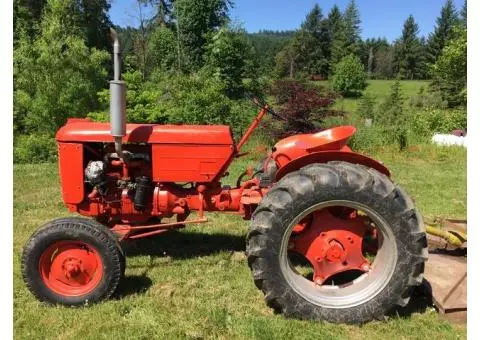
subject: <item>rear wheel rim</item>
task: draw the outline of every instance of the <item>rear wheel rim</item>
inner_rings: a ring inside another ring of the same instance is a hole
[[[390,280],[394,272],[397,261],[397,249],[394,234],[388,224],[380,215],[370,208],[360,203],[346,200],[336,200],[316,204],[300,213],[288,226],[282,239],[280,254],[280,266],[283,275],[291,287],[306,300],[316,305],[327,308],[347,308],[357,306],[368,302],[383,290]],[[342,207],[362,212],[366,217],[360,220],[370,222],[374,225],[378,239],[378,249],[373,263],[367,260],[362,253],[358,254],[363,248],[353,247],[369,227],[336,218],[329,211],[334,207]],[[300,274],[293,266],[289,254],[289,250],[304,255],[313,268],[313,279],[308,279]],[[363,273],[350,282],[339,285],[335,284],[333,278],[345,273],[353,267]],[[301,228],[306,224],[310,226],[305,230]],[[341,270],[342,265],[345,270]]]
[[[82,296],[91,292],[98,286],[102,279],[103,275],[103,261],[98,251],[93,247],[85,242],[72,240],[70,241],[58,241],[48,247],[42,254],[39,261],[39,270],[42,281],[50,290],[59,295],[73,297],[78,296]]]

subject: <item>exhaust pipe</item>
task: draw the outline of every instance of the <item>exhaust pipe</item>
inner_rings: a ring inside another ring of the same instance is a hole
[[[119,158],[124,162],[126,154],[122,151],[122,139],[126,134],[126,93],[125,82],[121,80],[121,47],[117,32],[114,29],[110,28],[113,44],[114,70],[114,80],[110,81],[110,117],[111,133],[115,141],[115,150]]]

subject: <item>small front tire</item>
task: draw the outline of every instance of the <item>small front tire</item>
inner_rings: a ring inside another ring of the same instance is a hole
[[[73,306],[95,303],[110,297],[117,288],[125,270],[125,256],[115,236],[104,226],[94,221],[82,218],[72,217],[74,218],[61,218],[48,223],[35,232],[27,242],[24,248],[22,256],[22,273],[24,281],[27,287],[38,300],[53,304],[59,304]]]

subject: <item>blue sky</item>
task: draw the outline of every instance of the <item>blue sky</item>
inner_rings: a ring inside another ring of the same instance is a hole
[[[439,14],[445,0],[357,0],[362,22],[362,38],[377,37],[386,37],[390,42],[400,36],[403,24],[408,15],[412,14],[419,25],[421,35],[427,36],[433,29],[436,18]],[[277,30],[289,30],[298,28],[306,15],[317,2],[322,9],[323,14],[327,15],[332,6],[336,3],[342,11],[350,0],[236,0],[230,12],[230,17],[239,22],[250,32],[255,32],[262,29]],[[136,0],[112,0],[112,6],[110,13],[113,23],[122,26],[138,26],[138,10],[136,6]],[[458,10],[463,6],[464,0],[453,0]]]

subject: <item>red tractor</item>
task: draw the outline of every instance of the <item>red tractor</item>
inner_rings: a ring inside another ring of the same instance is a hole
[[[37,299],[53,304],[74,305],[97,302],[112,296],[124,274],[126,262],[120,242],[155,235],[193,223],[206,223],[206,211],[235,213],[251,221],[246,241],[246,252],[255,285],[264,293],[267,305],[287,316],[341,323],[360,323],[381,317],[397,305],[405,306],[414,287],[421,284],[427,253],[426,235],[421,216],[405,192],[391,181],[389,170],[379,162],[352,151],[346,144],[355,131],[355,127],[343,126],[311,134],[294,135],[279,141],[262,161],[257,171],[246,170],[234,188],[220,184],[233,160],[241,156],[240,150],[266,113],[278,114],[262,103],[261,110],[239,142],[235,144],[230,126],[125,124],[125,84],[120,79],[120,45],[115,37],[114,52],[114,79],[111,83],[110,124],[94,122],[87,119],[70,119],[57,133],[60,175],[64,205],[71,211],[89,218],[69,217],[51,221],[35,232],[25,245],[22,260],[22,272],[26,285]],[[195,210],[196,218],[188,218]]]

